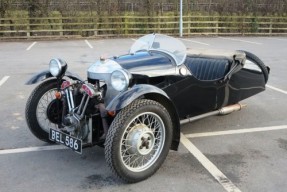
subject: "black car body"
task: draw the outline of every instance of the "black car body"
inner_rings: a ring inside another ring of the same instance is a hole
[[[87,82],[67,70],[67,64],[60,59],[53,59],[50,63],[50,70],[35,75],[27,84],[34,83],[42,79],[47,79],[37,87],[31,95],[26,105],[26,118],[30,129],[39,139],[63,144],[77,152],[81,152],[83,146],[104,145],[106,159],[112,170],[120,177],[129,182],[136,182],[151,176],[163,162],[170,148],[177,150],[180,139],[180,125],[193,120],[216,114],[225,114],[241,109],[240,101],[265,90],[265,85],[268,79],[269,70],[260,59],[251,53],[244,51],[199,50],[187,49],[181,41],[168,36],[157,34],[150,34],[138,39],[131,48],[128,54],[107,59],[103,58],[90,66],[87,72]],[[44,105],[42,99],[51,95]],[[39,111],[44,113],[42,120]],[[45,119],[45,123],[41,122]]]

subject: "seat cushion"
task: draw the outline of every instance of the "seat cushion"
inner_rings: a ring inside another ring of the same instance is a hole
[[[186,59],[185,64],[190,71],[197,79],[202,80],[214,80],[222,78],[226,75],[229,70],[230,63],[228,59],[218,58],[209,58],[195,57],[187,56]]]

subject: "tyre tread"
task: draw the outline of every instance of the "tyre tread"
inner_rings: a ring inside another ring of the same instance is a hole
[[[37,98],[41,96],[42,90],[46,90],[44,89],[48,86],[51,86],[51,84],[56,83],[56,79],[50,79],[46,81],[45,81],[37,86],[32,92],[29,97],[26,103],[25,112],[26,121],[29,129],[37,138],[41,140],[49,143],[53,143],[54,142],[50,141],[48,137],[43,135],[43,133],[39,132],[39,130],[35,127],[40,124],[37,123],[39,122],[35,122],[35,119],[33,119],[37,117],[30,116],[33,108],[37,107],[37,103],[34,102],[35,98]]]

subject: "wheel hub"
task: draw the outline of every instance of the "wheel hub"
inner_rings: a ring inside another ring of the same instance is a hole
[[[138,124],[133,128],[132,129],[127,137],[126,148],[129,148],[128,152],[131,154],[136,154],[145,155],[149,154],[152,150],[154,146],[155,140],[154,134],[153,133],[146,125],[142,124]]]
[[[49,103],[49,104],[47,108],[47,116],[50,121],[55,124],[58,124],[61,120],[63,108],[63,106],[62,102],[56,99],[55,99],[53,100]]]

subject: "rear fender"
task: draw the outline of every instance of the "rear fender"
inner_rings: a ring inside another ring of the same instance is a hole
[[[168,96],[163,90],[151,85],[135,85],[130,89],[117,95],[112,101],[107,104],[106,110],[109,111],[117,111],[122,109],[131,103],[135,100],[139,98],[144,98],[154,100],[158,102],[164,106],[168,111],[172,120],[173,124],[173,139],[172,144],[170,148],[173,150],[177,150],[180,140],[180,128],[179,117],[175,107],[173,103]]]
[[[49,78],[52,78],[53,77],[50,72],[49,70],[44,70],[46,71],[42,71],[33,75],[25,84],[28,85],[34,84]],[[73,72],[66,71],[65,76],[66,76],[74,80],[84,81],[83,79],[76,74],[72,73]]]

